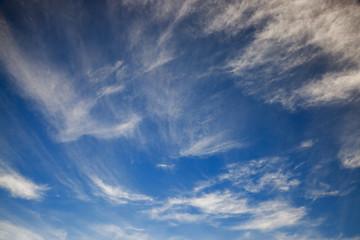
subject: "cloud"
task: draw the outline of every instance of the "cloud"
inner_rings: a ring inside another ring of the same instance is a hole
[[[7,239],[26,240],[42,240],[46,239],[44,238],[36,233],[35,233],[28,229],[18,226],[12,224],[12,223],[4,221],[0,221],[0,239],[4,239],[3,240]]]
[[[157,164],[156,166],[159,168],[166,170],[171,170],[175,168],[175,165],[173,164]]]
[[[110,75],[115,73],[116,75],[116,77],[122,76],[123,72],[124,74],[123,61],[117,61],[113,66],[109,65],[107,65],[93,71],[88,71],[87,75],[89,78],[91,82],[101,82],[106,80]]]
[[[180,151],[180,155],[183,156],[201,156],[212,155],[218,153],[225,152],[231,149],[243,147],[241,146],[243,145],[235,141],[228,141],[223,139],[223,134],[218,134],[220,135],[212,136],[208,136],[201,139],[188,148]]]
[[[145,73],[157,68],[173,60],[173,58],[170,54],[169,52],[165,51],[161,51],[159,54],[158,58],[154,61],[151,62],[151,64],[149,63],[145,71],[144,71]]]
[[[245,220],[241,218],[237,220],[239,224],[231,228],[234,230],[243,230],[247,229],[266,230],[271,230],[287,226],[298,224],[298,221],[306,215],[306,211],[305,207],[291,207],[287,202],[281,201],[265,201],[255,204],[256,203],[249,204],[250,199],[245,198],[241,198],[237,195],[227,190],[225,191],[217,191],[209,193],[202,193],[201,195],[188,198],[171,198],[162,206],[154,208],[146,212],[153,218],[159,220],[171,220],[181,222],[197,222],[210,221],[215,219],[219,220],[229,218],[237,219],[236,217],[247,215],[251,216]],[[192,208],[196,208],[195,212]]]
[[[4,164],[0,162],[0,187],[9,191],[12,197],[17,198],[21,198],[29,200],[36,200],[42,198],[46,191],[50,189],[47,185],[39,185],[21,175],[10,168]]]
[[[292,176],[291,172],[286,169],[286,166],[284,166],[281,158],[275,157],[273,158],[265,158],[256,160],[252,160],[247,163],[234,163],[227,166],[227,172],[219,175],[218,179],[222,181],[226,180],[231,182],[233,185],[238,186],[249,192],[258,193],[265,190],[269,190],[288,191],[293,188],[298,186],[301,182],[293,176]]]
[[[355,111],[354,114],[350,114],[345,123],[340,133],[340,149],[338,154],[338,158],[340,159],[343,166],[350,169],[356,168],[360,167],[360,139],[359,137],[360,133],[358,119],[359,115]]]
[[[17,225],[14,224],[8,221],[1,220],[0,223],[0,239],[3,240],[13,239],[16,240],[43,240],[47,239],[58,240],[65,240],[67,236],[67,233],[62,231],[52,230],[46,232],[45,235],[41,235],[27,228]]]
[[[148,240],[150,239],[149,235],[144,233],[140,233],[136,230],[135,232],[128,229],[124,229],[118,226],[114,225],[99,225],[94,227],[95,231],[101,235],[109,239],[120,240]]]
[[[346,147],[340,151],[339,156],[343,164],[346,168],[355,168],[360,167],[360,152],[359,148],[356,148]]]
[[[127,114],[120,119],[115,119],[120,123],[110,125],[93,114],[94,109],[98,108],[98,104],[102,97],[115,94],[120,92],[125,88],[123,84],[103,82],[105,79],[114,72],[118,72],[123,63],[119,61],[113,66],[105,66],[91,73],[88,73],[89,79],[85,80],[84,84],[88,84],[89,89],[84,94],[83,90],[75,87],[80,80],[65,71],[62,71],[60,66],[52,62],[50,56],[44,52],[40,52],[38,57],[32,57],[25,51],[21,49],[21,45],[12,37],[12,32],[9,25],[2,19],[0,19],[0,34],[4,40],[0,50],[0,58],[9,73],[12,77],[18,88],[20,94],[32,100],[36,103],[36,108],[41,111],[56,131],[55,139],[62,142],[73,141],[84,135],[88,135],[101,138],[114,138],[126,136],[130,136],[133,130],[141,120],[141,117],[131,112],[127,112]],[[99,87],[98,82],[101,82]]]
[[[286,204],[275,202],[267,203],[261,205],[258,209],[258,213],[254,214],[251,220],[233,228],[236,230],[255,230],[268,231],[276,229],[283,227],[287,227],[299,224],[299,220],[306,215],[306,208],[302,207],[297,208],[291,207]]]
[[[203,194],[197,197],[187,198],[170,198],[163,206],[154,208],[149,211],[148,212],[152,218],[160,220],[175,220],[181,222],[196,222],[200,220],[203,220],[210,216],[223,218],[230,214],[238,214],[245,213],[249,211],[247,205],[247,200],[243,199],[238,199],[238,197],[229,192],[215,192],[207,194]],[[192,213],[189,211],[189,207],[194,207],[198,209],[200,213]]]
[[[119,85],[117,86],[108,86],[104,87],[98,92],[98,96],[99,98],[105,96],[117,93],[123,91],[125,87],[124,85]]]
[[[360,141],[354,141],[356,142],[344,144],[338,155],[344,167],[349,168],[356,168],[360,167]]]
[[[301,142],[299,148],[308,148],[312,147],[315,143],[315,141],[311,139]]]
[[[112,202],[119,204],[126,204],[130,202],[137,201],[152,201],[152,198],[145,195],[127,192],[119,186],[112,186],[104,183],[102,180],[95,176],[91,178],[96,188],[95,194],[100,196]]]
[[[230,229],[237,230],[251,230],[268,231],[284,227],[297,225],[301,219],[305,216],[307,211],[305,207],[301,207],[292,206],[289,201],[281,199],[268,199],[264,200],[258,199],[252,194],[263,194],[270,191],[279,191],[281,194],[287,192],[301,184],[299,180],[293,176],[283,158],[274,157],[230,164],[226,166],[225,171],[205,181],[200,181],[188,196],[170,198],[159,206],[155,206],[146,212],[151,218],[162,221],[191,222],[197,223],[204,222],[222,221],[230,217],[235,224]],[[228,189],[224,189],[226,182],[230,182],[233,186],[240,187],[245,191],[236,193]]]
[[[252,94],[262,95],[266,101],[271,103],[278,102],[289,108],[296,106],[301,106],[305,107],[336,102],[349,102],[357,99],[352,97],[360,92],[359,62],[360,58],[360,37],[358,37],[360,13],[357,1],[345,1],[340,3],[321,1],[315,6],[311,0],[286,2],[279,0],[265,1],[239,2],[224,4],[210,14],[203,30],[205,34],[211,34],[223,31],[229,35],[236,35],[243,30],[255,27],[254,37],[244,49],[239,49],[237,56],[227,62],[227,66],[234,74],[240,77],[239,83]],[[298,81],[291,79],[293,70],[321,56],[326,56],[330,60],[331,72],[326,72],[318,79]]]

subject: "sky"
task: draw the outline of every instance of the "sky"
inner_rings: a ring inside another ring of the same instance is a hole
[[[0,7],[0,240],[27,240],[182,240],[299,239],[360,240],[360,2],[353,0],[334,1],[328,0],[256,0],[252,1],[230,0],[63,0],[2,0]]]

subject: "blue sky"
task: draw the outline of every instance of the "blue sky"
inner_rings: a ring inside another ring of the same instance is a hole
[[[169,0],[46,1],[4,0],[0,5],[0,239],[38,240],[45,239],[91,240],[106,239],[137,240],[246,239],[360,239],[360,6],[358,1],[269,0],[265,1]]]

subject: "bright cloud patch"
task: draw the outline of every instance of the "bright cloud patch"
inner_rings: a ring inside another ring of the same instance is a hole
[[[35,199],[40,199],[44,195],[45,191],[50,189],[45,185],[39,185],[35,183],[31,180],[26,178],[13,170],[6,166],[1,166],[0,164],[0,187],[10,192],[11,196],[17,198],[21,198],[30,200]]]

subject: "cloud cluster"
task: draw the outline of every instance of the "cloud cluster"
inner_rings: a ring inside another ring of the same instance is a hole
[[[276,198],[264,200],[260,200],[256,198],[256,194],[264,194],[268,192],[272,192],[285,193],[297,187],[301,182],[293,175],[283,162],[284,158],[274,157],[230,164],[226,166],[225,171],[206,181],[198,182],[189,196],[182,196],[170,198],[159,206],[156,206],[151,209],[146,211],[153,219],[164,221],[187,222],[201,222],[222,221],[229,218],[234,219],[238,219],[236,224],[230,227],[234,230],[256,230],[265,231],[272,230],[283,227],[296,225],[305,216],[307,211],[305,207],[296,207],[291,205],[290,201]],[[236,187],[244,190],[242,191],[233,191],[224,187],[227,182]]]

